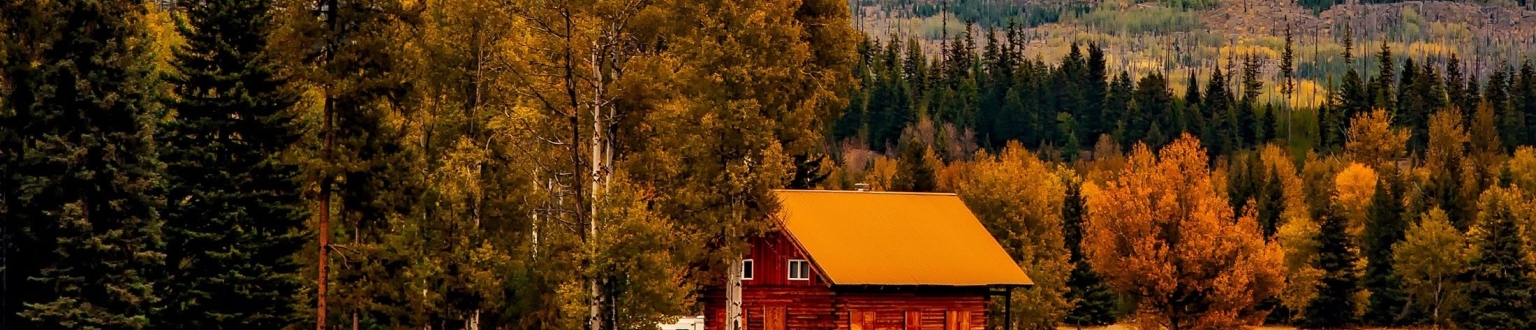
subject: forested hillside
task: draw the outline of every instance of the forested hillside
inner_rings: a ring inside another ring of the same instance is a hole
[[[18,0],[0,7],[0,329],[650,329],[679,315],[699,315],[702,290],[735,281],[746,238],[776,230],[774,189],[851,189],[862,182],[875,190],[955,192],[1037,285],[996,301],[988,327],[1043,329],[1125,323],[1172,329],[1233,329],[1265,324],[1320,328],[1436,326],[1481,329],[1525,329],[1536,315],[1536,101],[1535,14],[1516,1],[1328,5],[1260,1],[967,1],[707,0],[484,1],[344,0],[212,0],[196,2],[121,0]]]

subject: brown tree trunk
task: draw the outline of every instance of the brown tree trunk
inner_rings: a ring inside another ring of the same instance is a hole
[[[329,229],[330,197],[329,177],[324,174],[329,171],[322,171],[320,180],[319,228],[319,245],[317,287],[317,330],[325,330],[327,305],[326,300],[327,289]],[[331,136],[333,100],[327,99],[324,110],[324,143],[322,151],[322,158],[327,161],[332,143],[332,136]]]

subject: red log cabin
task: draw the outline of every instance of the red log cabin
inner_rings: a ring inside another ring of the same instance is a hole
[[[728,284],[711,287],[705,293],[706,330],[982,330],[986,327],[989,298],[1000,291],[1034,284],[956,195],[950,194],[848,191],[776,190],[782,208],[776,215],[779,230],[750,240],[750,252],[734,268],[741,276],[740,288]]]

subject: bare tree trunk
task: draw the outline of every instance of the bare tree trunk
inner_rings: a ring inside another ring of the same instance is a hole
[[[744,326],[740,321],[742,317],[742,299],[741,286],[742,262],[738,256],[737,260],[728,260],[728,279],[726,287],[726,309],[725,324],[725,330],[743,330]]]
[[[325,330],[327,305],[326,298],[327,292],[329,232],[330,198],[331,191],[330,186],[329,169],[322,171],[320,181],[319,225],[319,245],[317,287],[317,330]],[[324,140],[322,150],[322,161],[329,164],[333,140],[332,134],[334,99],[328,97],[324,109],[324,124],[323,128]]]

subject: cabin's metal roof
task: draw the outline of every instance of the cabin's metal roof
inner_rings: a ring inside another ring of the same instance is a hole
[[[777,217],[790,235],[834,285],[927,285],[950,286],[1013,286],[1034,285],[1032,281],[1008,255],[955,194],[842,191],[778,190],[777,195],[782,204]]]

